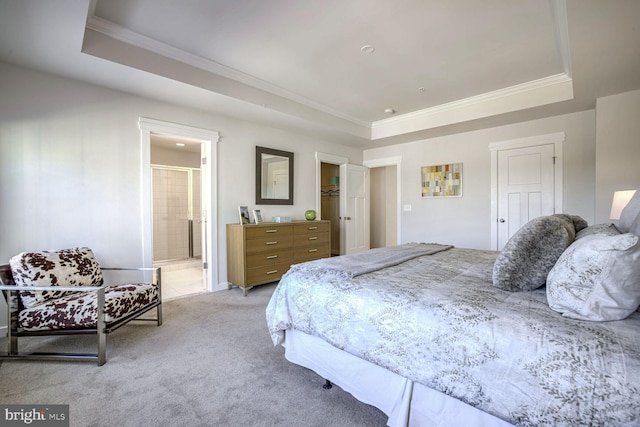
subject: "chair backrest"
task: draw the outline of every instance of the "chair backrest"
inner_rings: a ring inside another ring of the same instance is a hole
[[[0,284],[6,286],[11,286],[15,285],[15,284],[9,263],[4,265],[0,265]]]
[[[29,252],[23,252],[12,257],[9,261],[16,285],[35,288],[39,286],[50,287],[48,291],[36,291],[24,290],[20,292],[20,299],[25,308],[31,308],[46,302],[65,296],[69,292],[52,290],[59,286],[102,286],[103,279],[100,267],[91,249],[86,247],[77,247],[75,248]]]
[[[15,286],[15,283],[11,269],[9,263],[4,265],[0,265],[0,285],[7,286]],[[21,299],[17,297],[17,293],[14,293],[14,303],[12,304],[13,310],[19,311],[23,309]],[[2,293],[6,302],[9,302],[9,291],[3,289]],[[14,304],[17,302],[17,305]]]

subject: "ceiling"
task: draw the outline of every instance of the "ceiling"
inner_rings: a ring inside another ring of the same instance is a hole
[[[398,2],[379,0],[181,0],[0,0],[0,60],[140,95],[285,128],[365,148],[551,116],[594,108],[595,98],[640,88],[640,0],[402,0]]]

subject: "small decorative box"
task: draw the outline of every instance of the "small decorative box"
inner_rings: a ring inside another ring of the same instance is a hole
[[[283,216],[278,216],[276,217],[272,217],[272,221],[278,223],[282,223],[289,222],[293,221],[291,217]]]

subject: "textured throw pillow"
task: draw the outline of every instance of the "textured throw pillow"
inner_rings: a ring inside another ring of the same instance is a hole
[[[576,232],[576,223],[581,229],[586,227],[587,223],[581,217],[563,214],[537,217],[526,224],[511,237],[496,259],[493,270],[493,286],[510,291],[531,290],[536,289],[544,285],[549,272],[565,249],[574,241]]]
[[[640,215],[640,189],[638,189],[623,210],[622,210],[618,224],[618,228],[619,228],[621,232],[626,233],[630,232],[636,220]]]
[[[102,273],[93,253],[90,248],[73,248],[55,251],[23,252],[11,258],[9,262],[16,286],[100,286],[104,283]],[[30,308],[48,301],[64,296],[68,292],[54,291],[46,291],[38,292],[22,291],[20,295],[24,308]]]
[[[549,307],[566,317],[583,320],[602,321],[620,320],[625,318],[637,309],[640,304],[640,246],[638,237],[630,233],[613,236],[592,235],[576,241],[565,251],[549,274],[547,281],[547,296]]]
[[[577,232],[575,239],[577,240],[590,235],[594,235],[613,236],[621,234],[614,224],[597,224],[585,228]]]

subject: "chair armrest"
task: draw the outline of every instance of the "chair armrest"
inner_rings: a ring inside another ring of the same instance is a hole
[[[83,286],[28,286],[8,285],[0,286],[0,290],[17,291],[15,290],[28,291],[47,291],[51,290],[60,291],[81,292],[90,291],[98,291],[105,288],[104,286],[95,287]]]
[[[161,267],[134,267],[130,268],[124,267],[100,267],[101,270],[112,271],[153,271],[155,274],[155,282],[159,289],[161,288]]]
[[[135,270],[142,271],[160,271],[160,267],[136,267],[132,268],[112,267],[100,267],[101,270],[122,270],[131,271]]]

